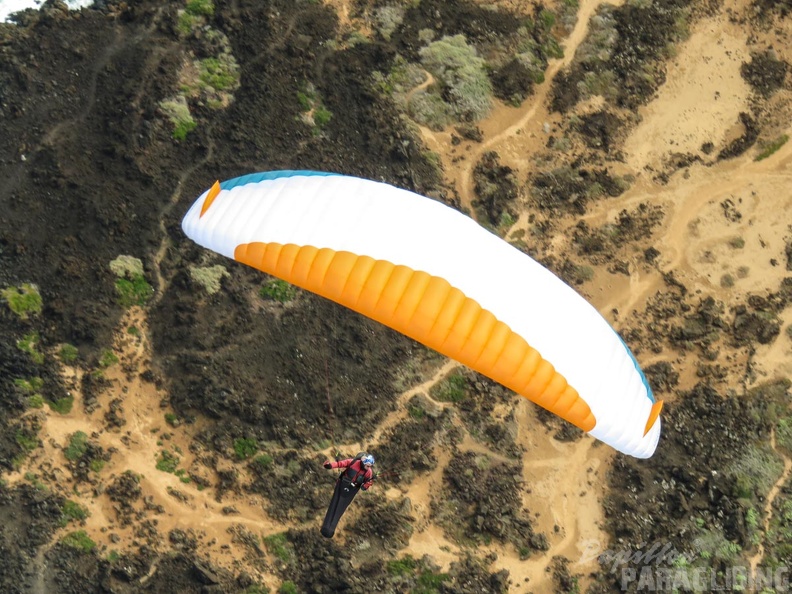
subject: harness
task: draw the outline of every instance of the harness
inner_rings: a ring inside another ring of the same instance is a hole
[[[352,463],[339,475],[339,480],[350,484],[351,486],[359,488],[366,482],[366,470],[363,466],[361,460],[366,454],[366,452],[359,452],[353,459]],[[352,467],[357,463],[359,470],[356,470]],[[374,476],[372,471],[372,481]],[[338,456],[335,460],[339,460]]]
[[[343,481],[350,482],[354,487],[359,487],[366,482],[366,477],[367,471],[362,466],[359,460],[355,460],[352,464],[343,471],[339,478]],[[357,470],[353,467],[357,462],[359,469]]]

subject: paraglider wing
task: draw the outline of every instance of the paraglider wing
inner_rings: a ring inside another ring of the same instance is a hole
[[[650,457],[660,436],[660,407],[630,350],[595,308],[546,268],[461,213],[441,203],[390,185],[348,176],[308,171],[276,171],[249,175],[218,183],[199,197],[183,219],[184,233],[202,246],[273,275],[339,303],[399,331],[489,377],[569,421],[618,450],[637,457]]]

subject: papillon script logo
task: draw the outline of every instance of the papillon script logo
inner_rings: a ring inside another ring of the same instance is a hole
[[[585,563],[596,559],[603,569],[618,576],[621,589],[640,592],[690,591],[697,592],[768,592],[781,593],[790,591],[790,571],[786,566],[752,568],[744,565],[710,567],[694,564],[706,558],[704,544],[694,540],[694,551],[686,552],[679,551],[672,543],[642,543],[621,549],[604,549],[600,542],[591,540],[578,543],[583,552],[579,563]]]

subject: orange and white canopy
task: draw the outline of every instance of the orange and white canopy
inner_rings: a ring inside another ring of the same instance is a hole
[[[199,197],[183,219],[183,231],[198,244],[332,300],[384,324],[493,379],[565,419],[618,450],[643,459],[652,455],[659,439],[661,402],[657,401],[630,350],[595,308],[546,268],[461,213],[438,202],[391,185],[353,177],[309,171],[276,171],[254,174],[216,184]]]

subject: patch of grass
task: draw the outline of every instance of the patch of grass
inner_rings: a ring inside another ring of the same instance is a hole
[[[1,291],[0,294],[7,303],[10,309],[23,320],[27,320],[31,316],[35,316],[41,313],[43,304],[42,299],[37,287],[30,283],[24,283],[18,287],[10,287]]]
[[[321,128],[327,125],[332,118],[332,114],[327,108],[320,104],[314,111],[313,118],[315,125]]]
[[[165,422],[169,425],[173,427],[177,427],[181,424],[178,418],[174,413],[166,413],[164,416]]]
[[[27,398],[27,405],[31,408],[38,409],[43,408],[44,402],[43,397],[39,394],[35,394]]]
[[[187,101],[180,96],[174,99],[160,101],[159,107],[172,124],[173,128],[172,136],[176,140],[184,140],[188,134],[196,128],[197,124],[191,115]]]
[[[263,543],[267,551],[285,563],[289,563],[293,557],[289,542],[285,532],[271,535],[263,538]]]
[[[283,582],[278,590],[279,594],[297,594],[298,592],[297,588],[293,581],[288,580],[288,581]]]
[[[410,406],[408,410],[408,414],[409,414],[411,418],[418,420],[423,419],[426,415],[426,411],[422,408],[418,406]]]
[[[46,401],[51,410],[60,414],[65,415],[71,412],[72,407],[74,402],[74,396],[70,395],[65,396],[54,401],[48,400]]]
[[[44,354],[38,351],[37,347],[40,340],[37,332],[33,331],[25,335],[16,343],[18,348],[29,355],[36,364],[43,364],[44,360]]]
[[[776,152],[789,140],[789,136],[787,134],[783,134],[774,140],[763,145],[762,150],[755,159],[755,161],[759,161],[764,159],[770,156]]]
[[[226,91],[235,90],[239,85],[240,76],[239,73],[239,67],[234,57],[230,54],[225,53],[215,57],[205,58],[199,61],[199,79],[202,86],[209,87],[216,91]]]
[[[271,468],[274,461],[272,456],[268,454],[264,453],[256,456],[252,463],[254,463],[262,468],[262,469],[267,470]]]
[[[297,291],[296,287],[287,282],[280,279],[274,279],[269,281],[260,289],[259,294],[262,298],[278,301],[285,304],[295,298]]]
[[[39,377],[33,377],[28,379],[18,378],[14,380],[14,385],[24,393],[30,395],[37,393],[43,386],[43,380]]]
[[[61,509],[62,516],[59,522],[60,526],[63,527],[73,521],[81,522],[88,518],[90,514],[86,508],[75,502],[70,500],[65,500]]]
[[[185,10],[188,14],[196,16],[203,16],[210,17],[214,15],[215,8],[212,0],[187,0]]]
[[[107,368],[119,362],[118,357],[110,350],[104,350],[100,358],[99,363],[100,368]]]
[[[412,590],[412,594],[436,594],[439,590],[442,583],[448,580],[450,576],[445,573],[433,573],[430,571],[424,571],[419,576],[417,586]]]
[[[313,94],[309,92],[301,91],[297,91],[297,98],[300,109],[303,112],[308,112],[312,109],[313,101]]]
[[[156,464],[157,470],[170,473],[175,473],[176,470],[180,461],[179,458],[168,450],[162,450]]]
[[[72,364],[78,359],[79,353],[78,348],[68,343],[61,346],[58,352],[58,356],[64,364]]]
[[[221,288],[221,282],[223,278],[230,276],[226,268],[222,264],[209,267],[190,267],[190,278],[199,285],[210,295],[216,294]]]
[[[95,549],[96,543],[91,539],[84,530],[77,530],[79,531],[72,532],[68,534],[61,539],[61,542],[66,545],[86,553],[89,553]]]
[[[130,307],[134,305],[144,305],[153,293],[153,290],[145,279],[143,265],[141,260],[132,256],[121,255],[109,263],[110,268],[117,278],[115,286],[119,299],[119,303],[124,307]]]
[[[24,479],[30,483],[36,490],[41,491],[47,491],[47,487],[44,484],[35,473],[29,472],[24,473]]]
[[[238,438],[234,440],[233,446],[236,457],[241,460],[247,459],[254,455],[258,450],[258,444],[256,440],[251,438]]]
[[[467,381],[465,377],[457,373],[452,373],[430,389],[430,396],[437,401],[457,403],[460,402],[466,398],[466,389]]]
[[[89,462],[89,467],[93,472],[98,473],[104,468],[105,461],[99,458],[94,458]]]
[[[86,433],[82,431],[77,431],[71,435],[69,445],[64,450],[64,454],[67,459],[71,461],[75,461],[81,458],[87,450],[87,443],[88,437]]]
[[[115,285],[120,305],[126,308],[136,305],[143,306],[153,294],[153,289],[142,275],[130,279],[124,278],[116,279]]]
[[[39,445],[39,441],[37,436],[29,431],[24,429],[18,429],[15,435],[15,441],[23,450],[26,455],[36,449]]]
[[[387,571],[390,575],[399,576],[410,575],[414,573],[418,565],[415,559],[411,555],[407,555],[400,559],[389,561],[386,566]]]

